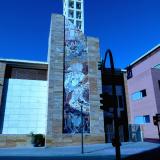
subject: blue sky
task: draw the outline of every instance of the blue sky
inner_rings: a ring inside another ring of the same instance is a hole
[[[85,0],[85,31],[86,35],[98,37],[100,40],[100,52],[102,56],[108,47],[112,50],[117,67],[123,68],[140,56],[149,50],[160,42],[160,10],[159,8],[160,4],[160,0]],[[48,43],[48,39],[51,13],[62,13],[62,0],[0,0],[0,58],[12,58],[32,60],[46,61],[47,57]]]

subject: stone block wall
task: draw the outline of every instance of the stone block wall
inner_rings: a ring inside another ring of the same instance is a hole
[[[64,133],[63,127],[64,115],[64,91],[65,71],[66,73],[65,66],[65,60],[66,56],[65,49],[65,20],[63,15],[53,14],[51,19],[51,23],[49,39],[48,56],[48,74],[47,78],[48,82],[48,99],[47,118],[46,141],[46,147],[51,146],[55,146],[74,145],[81,144],[81,133]],[[97,63],[100,59],[99,48],[99,41],[97,38],[89,37],[85,37],[85,41],[87,53],[85,54],[88,56],[83,57],[83,63],[80,58],[77,62],[85,64],[84,66],[87,66],[87,69],[85,68],[87,72],[87,83],[89,87],[89,96],[88,100],[89,106],[90,131],[85,133],[84,134],[84,144],[99,143],[104,143],[105,139],[104,132],[104,127],[103,112],[100,108],[99,95],[101,92],[102,87],[101,86],[101,74],[98,68]],[[14,147],[21,146],[25,147],[32,146],[31,141],[31,137],[27,135],[0,135],[0,147]],[[4,63],[0,63],[0,95],[2,95],[2,92],[6,66]],[[85,36],[83,35],[79,37],[81,38]],[[77,35],[77,32],[73,33]]]
[[[100,61],[99,45],[99,41],[97,38],[91,37],[87,37],[88,55],[88,61],[89,67],[88,65],[89,79],[89,85],[90,91],[89,95],[90,103],[90,110],[91,128],[91,134],[99,136],[101,136],[103,142],[104,138],[104,125],[103,112],[104,111],[100,110],[100,96],[99,96],[102,92],[101,76],[101,72],[98,69],[98,61]]]
[[[21,79],[36,80],[46,80],[47,78],[47,70],[35,69],[31,69],[17,68],[13,67],[11,73],[11,78],[16,79]]]
[[[50,137],[62,134],[62,127],[63,121],[62,117],[63,111],[63,79],[64,59],[64,18],[63,16],[54,14],[51,19],[51,25],[49,39],[48,59],[49,64],[48,67],[48,106],[47,125],[47,135],[46,140],[47,142],[48,137]]]
[[[64,82],[65,60],[65,21],[62,15],[53,14],[52,16],[49,41],[48,58],[49,65],[48,68],[48,88],[49,86],[48,95],[48,110],[47,125],[46,146],[55,146],[72,145],[76,145],[81,143],[81,133],[75,134],[63,134],[63,115],[64,107],[63,109],[64,103]],[[95,143],[104,143],[104,129],[103,112],[100,110],[99,95],[101,92],[101,76],[100,72],[97,67],[97,62],[100,58],[99,51],[99,40],[92,37],[87,37],[88,59],[88,68],[89,90],[90,118],[90,133],[84,133],[84,144]]]
[[[0,135],[0,148],[17,147],[33,147],[33,145],[31,143],[31,137],[28,135]]]

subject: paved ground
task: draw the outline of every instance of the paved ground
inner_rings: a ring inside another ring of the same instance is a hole
[[[60,147],[44,148],[6,148],[0,149],[0,160],[51,160],[72,160],[70,159],[77,160],[100,160],[98,159],[105,160],[111,160],[115,159],[115,150],[112,146],[111,144],[96,144],[92,145],[85,145],[84,150],[85,152],[82,156],[81,151],[81,146]],[[151,158],[158,155],[159,159],[156,159],[160,160],[160,150],[160,144],[151,143],[147,142],[139,142],[137,143],[131,142],[127,143],[122,143],[121,152],[123,158],[129,157],[128,160],[131,159],[138,160],[137,158],[140,154],[141,156],[139,160],[147,154],[141,152],[147,152],[148,156],[151,155]],[[146,160],[157,160],[154,158],[155,159],[143,159]],[[130,156],[132,155],[136,155],[136,157]],[[145,154],[145,155],[141,155],[144,154]]]

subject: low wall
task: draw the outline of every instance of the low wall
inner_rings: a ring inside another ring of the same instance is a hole
[[[31,142],[31,136],[27,135],[0,135],[0,148],[17,147],[33,147],[32,143]],[[59,134],[52,136],[48,136],[47,134],[46,141],[46,147],[59,146],[80,145],[81,143],[81,134],[71,135],[66,134],[58,135]],[[103,133],[102,135],[85,134],[84,137],[84,144],[89,144],[104,143],[105,141]]]
[[[76,145],[80,145],[81,143],[81,134],[71,135],[63,134],[61,135],[47,136],[46,139],[46,147],[55,146],[63,146]],[[102,134],[97,135],[86,134],[84,136],[84,144],[96,144],[105,143],[105,138],[104,134],[100,135]]]
[[[32,147],[33,145],[31,143],[31,137],[28,135],[0,135],[0,148],[15,147]]]

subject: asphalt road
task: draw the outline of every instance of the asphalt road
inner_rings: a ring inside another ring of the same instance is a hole
[[[115,160],[115,157],[113,156],[73,156],[75,157],[69,156],[60,156],[50,157],[52,156],[46,157],[33,157],[27,156],[29,157],[19,156],[14,156],[10,157],[4,156],[6,157],[0,157],[0,160]],[[126,158],[121,159],[124,160],[160,160],[160,147],[152,150],[151,150],[141,153],[130,156]]]
[[[80,146],[56,147],[50,148],[4,148],[0,149],[0,160],[115,160],[115,149],[110,145],[112,144],[95,144],[93,145],[86,145],[85,148],[85,152],[83,156],[81,153]],[[151,143],[145,142],[146,143],[141,142],[133,143],[134,142],[130,142],[128,143],[124,143],[121,148],[121,153],[123,156],[123,160],[160,160],[160,145],[158,144]]]
[[[115,157],[113,156],[106,156],[108,157],[104,156],[95,156],[87,157],[89,156],[85,157],[77,156],[75,157],[0,157],[0,160],[115,160]]]
[[[6,156],[2,157],[1,155],[0,160],[115,160],[115,157],[113,156],[73,156],[75,157],[69,156],[60,156],[50,157],[52,156],[46,157],[36,157],[26,156],[28,157],[24,156],[8,156],[8,157]],[[158,148],[141,153],[130,156],[122,159],[123,160],[160,160],[160,147]]]

